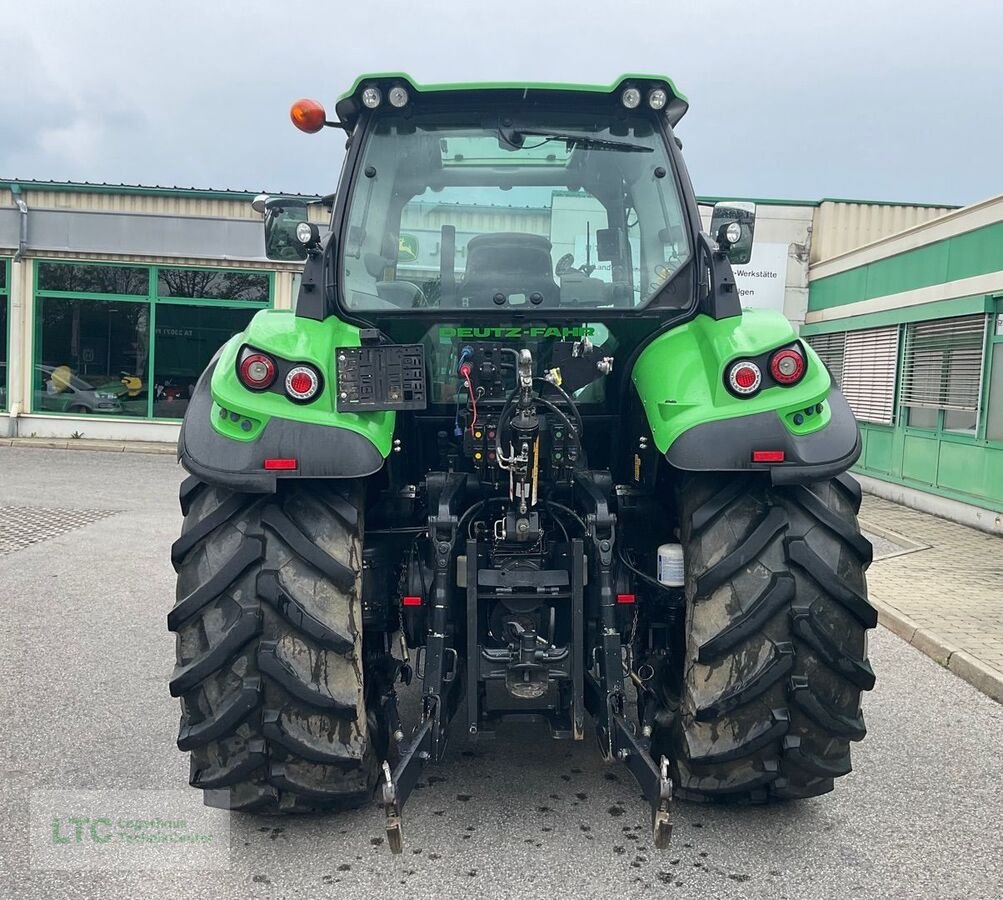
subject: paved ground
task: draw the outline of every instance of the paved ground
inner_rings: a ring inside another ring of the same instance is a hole
[[[860,516],[863,522],[885,529],[884,538],[903,545],[913,541],[923,549],[881,559],[882,545],[876,540],[876,561],[868,572],[869,589],[872,595],[941,638],[946,647],[965,651],[1003,674],[1003,537],[982,532],[866,494]],[[907,541],[896,540],[901,534]]]
[[[407,805],[405,855],[395,859],[387,852],[377,811],[295,821],[233,816],[228,867],[223,873],[74,872],[33,870],[27,836],[30,791],[44,789],[166,789],[184,786],[188,762],[173,746],[179,710],[165,688],[173,660],[173,641],[163,621],[174,591],[167,550],[179,526],[174,493],[181,476],[169,457],[0,447],[0,506],[73,511],[76,517],[34,514],[39,542],[0,552],[0,708],[5,728],[0,746],[0,897],[5,898],[451,897],[520,898],[548,897],[833,898],[996,898],[1003,879],[1003,780],[998,759],[1003,740],[1003,708],[881,628],[870,643],[879,685],[865,700],[869,736],[854,749],[854,770],[828,797],[782,807],[736,809],[677,804],[675,845],[665,853],[651,850],[639,792],[623,769],[604,767],[592,745],[555,744],[531,731],[513,730],[489,745],[456,744]]]

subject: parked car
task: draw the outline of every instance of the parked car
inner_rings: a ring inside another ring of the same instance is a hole
[[[76,414],[100,413],[105,414],[119,414],[123,412],[122,404],[116,391],[117,383],[96,387],[75,374],[66,366],[36,365],[36,384],[34,409],[38,410]]]

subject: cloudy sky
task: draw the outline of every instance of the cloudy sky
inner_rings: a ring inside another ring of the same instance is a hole
[[[323,193],[335,188],[343,140],[331,129],[310,137],[295,131],[287,120],[290,101],[312,95],[328,105],[363,71],[408,71],[417,81],[545,80],[607,83],[626,71],[668,73],[692,104],[678,131],[698,194],[798,198],[838,197],[963,204],[1002,192],[1003,4],[989,0],[836,2],[620,0],[410,0],[316,0],[312,4],[273,0],[0,0],[0,177],[132,183]]]

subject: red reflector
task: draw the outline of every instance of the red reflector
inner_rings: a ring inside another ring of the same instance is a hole
[[[757,392],[761,386],[762,378],[761,370],[754,362],[747,360],[742,360],[733,364],[728,371],[727,378],[733,392],[741,396],[749,396]]]
[[[296,401],[306,401],[312,399],[317,393],[320,387],[319,376],[311,366],[299,365],[290,369],[285,378],[285,386],[287,394]]]
[[[314,382],[306,372],[296,372],[290,379],[290,388],[296,395],[308,393],[312,388]]]
[[[264,460],[264,469],[269,470],[294,470],[298,468],[298,463],[296,459],[286,458],[273,458]]]
[[[636,601],[636,596],[632,593],[628,594],[617,594],[617,604],[634,604]]]
[[[785,451],[779,450],[759,450],[752,453],[752,461],[762,463],[783,462],[785,459]]]
[[[422,597],[418,596],[404,596],[402,599],[402,605],[406,607],[417,607],[422,605]]]

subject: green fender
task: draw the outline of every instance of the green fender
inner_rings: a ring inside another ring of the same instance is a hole
[[[201,378],[187,410],[179,442],[179,457],[188,470],[207,480],[240,490],[274,490],[276,478],[317,477],[362,477],[379,469],[391,450],[396,417],[395,412],[341,413],[336,410],[335,347],[360,345],[359,329],[331,316],[322,322],[298,316],[290,310],[262,310],[255,315],[244,332],[234,336],[224,345]],[[311,403],[296,404],[277,391],[254,392],[243,387],[237,376],[237,357],[245,344],[285,361],[311,363],[323,376],[323,389]],[[264,470],[265,458],[296,458],[297,469],[279,472]]]
[[[798,340],[788,320],[778,312],[746,309],[742,315],[718,320],[702,315],[655,338],[639,355],[631,376],[647,418],[655,446],[676,467],[688,470],[723,470],[770,469],[776,481],[828,477],[851,466],[859,454],[859,434],[849,407],[816,353],[807,344],[801,344],[808,368],[801,382],[788,388],[773,383],[747,399],[733,395],[726,386],[724,374],[732,360],[761,357]],[[756,463],[752,454],[756,450],[784,451],[783,462]],[[764,360],[760,366],[768,379]]]

